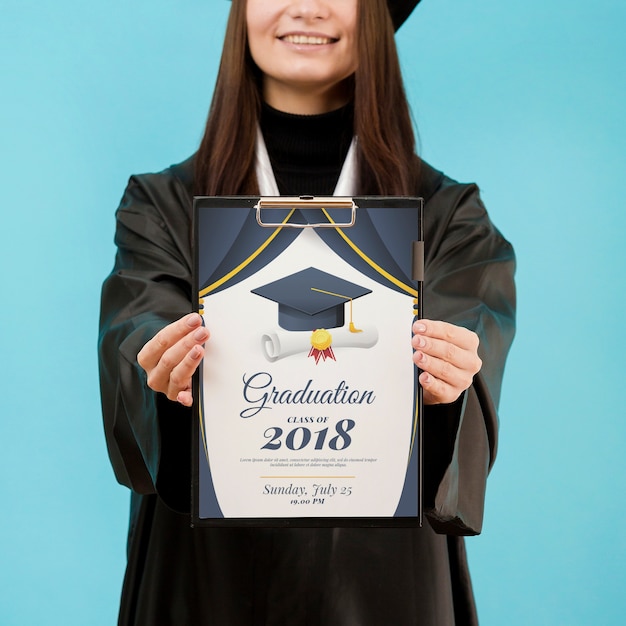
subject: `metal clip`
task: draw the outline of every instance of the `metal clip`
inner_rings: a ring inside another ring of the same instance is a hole
[[[260,227],[280,228],[348,228],[354,225],[356,221],[356,212],[357,206],[352,198],[342,197],[328,197],[301,196],[297,197],[261,197],[258,202],[254,207],[256,210],[256,220]],[[300,224],[287,222],[281,223],[273,223],[263,222],[261,215],[261,210],[265,208],[280,208],[289,209],[304,208],[331,209],[341,208],[346,209],[351,209],[351,218],[349,222],[328,222],[308,224]]]

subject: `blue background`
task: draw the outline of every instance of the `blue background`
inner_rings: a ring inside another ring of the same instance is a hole
[[[498,461],[490,479],[484,534],[467,542],[483,626],[623,624],[626,572],[624,421],[623,321],[626,218],[622,199],[626,156],[625,3],[616,1],[425,0],[397,37],[424,158],[459,180],[477,180],[494,221],[514,244],[518,253],[519,329],[507,369],[501,407],[502,438]],[[0,120],[2,224],[0,455],[0,623],[6,626],[32,624],[106,626],[115,622],[125,557],[128,493],[116,484],[106,456],[97,388],[96,342],[100,284],[112,266],[114,211],[130,173],[161,169],[190,155],[198,146],[215,78],[228,2],[213,0],[0,0]]]

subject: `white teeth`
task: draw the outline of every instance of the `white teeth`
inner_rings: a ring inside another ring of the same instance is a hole
[[[313,36],[299,35],[288,35],[284,37],[283,36],[283,40],[289,43],[303,45],[322,45],[332,43],[332,39],[324,37]]]

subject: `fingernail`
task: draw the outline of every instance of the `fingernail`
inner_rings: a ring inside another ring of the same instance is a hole
[[[426,373],[424,373],[421,378],[421,380],[422,384],[426,384],[430,383],[431,380],[429,375]]]
[[[203,341],[205,340],[207,336],[207,332],[205,328],[198,328],[200,329],[196,330],[193,336],[195,340],[199,341]]]
[[[426,330],[426,326],[422,323],[416,323],[414,327],[415,332],[425,332]]]
[[[424,347],[426,343],[424,338],[417,336],[415,340],[416,348],[423,347]]]
[[[191,406],[191,404],[183,394],[183,392],[180,392],[177,397],[177,401],[182,405],[187,407]]]
[[[186,321],[187,325],[191,327],[194,327],[198,325],[201,321],[201,319],[199,315],[195,313],[191,313],[188,317]]]

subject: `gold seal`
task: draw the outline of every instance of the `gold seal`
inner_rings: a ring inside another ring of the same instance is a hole
[[[313,331],[310,342],[313,347],[314,348],[321,351],[328,349],[332,343],[332,337],[330,333],[325,329],[318,329]]]

